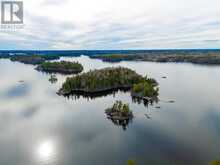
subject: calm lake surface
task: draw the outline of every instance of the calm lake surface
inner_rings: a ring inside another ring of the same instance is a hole
[[[0,60],[0,165],[126,165],[129,159],[135,160],[137,165],[208,165],[211,160],[220,159],[220,67],[206,66],[187,64],[161,63],[143,62],[124,62],[113,64],[109,63],[105,63],[100,60],[90,59],[85,56],[61,59],[65,60],[78,61],[84,65],[85,71],[112,66],[121,66],[128,67],[143,75],[147,75],[157,80],[160,85],[160,102],[146,106],[142,103],[133,102],[129,92],[120,92],[102,97],[91,99],[81,97],[79,98],[74,97],[66,98],[55,94],[65,80],[66,76],[57,74],[58,81],[54,83],[49,82],[50,75],[36,71],[33,66],[10,61],[6,59]],[[111,106],[117,99],[129,104],[134,113],[134,117],[125,130],[121,125],[116,125],[111,121],[106,118],[105,109]],[[174,103],[169,103],[170,100],[174,100]],[[162,78],[164,76],[168,77],[166,79]]]

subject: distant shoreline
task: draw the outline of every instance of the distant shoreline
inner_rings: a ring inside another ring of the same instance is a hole
[[[173,53],[150,53],[146,53],[126,54],[109,54],[90,56],[90,58],[96,59],[100,59],[105,62],[112,62],[131,61],[141,61],[158,62],[165,63],[169,62],[180,63],[191,63],[196,64],[215,65],[220,65],[220,52],[216,52],[198,53],[192,52],[188,54],[180,53],[177,52]]]
[[[169,49],[165,50],[45,50],[47,51],[41,50],[36,51],[32,50],[0,50],[0,58],[11,58],[12,56],[33,55],[45,56],[50,57],[50,56],[63,57],[77,57],[83,55],[87,56],[94,59],[99,59],[105,62],[110,62],[133,61],[139,61],[160,62],[191,63],[195,64],[212,65],[220,65],[220,49]]]

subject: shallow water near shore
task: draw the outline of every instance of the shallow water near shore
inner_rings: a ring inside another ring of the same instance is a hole
[[[78,57],[61,58],[61,60],[78,61],[83,64],[85,73],[91,69],[98,69],[111,66],[122,66],[130,68],[141,74],[154,78],[159,82],[159,102],[147,105],[133,101],[129,92],[117,92],[113,94],[92,98],[72,96],[67,98],[56,94],[67,76],[56,74],[58,81],[52,84],[48,81],[51,75],[36,71],[34,66],[23,64],[5,59],[0,59],[0,134],[0,165],[43,165],[47,164],[56,165],[92,165],[126,165],[129,159],[134,159],[137,165],[207,165],[213,160],[220,159],[220,104],[219,100],[220,96],[220,67],[216,66],[206,66],[190,64],[176,63],[132,62],[107,63],[84,56]],[[119,124],[117,125],[107,118],[105,113],[105,109],[112,106],[115,100],[121,100],[125,103],[129,103],[130,107],[133,111],[134,117],[132,121],[124,128]]]

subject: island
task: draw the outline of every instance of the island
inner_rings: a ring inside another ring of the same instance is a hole
[[[77,74],[82,72],[83,70],[83,66],[78,62],[61,61],[57,62],[44,62],[37,67],[36,70],[50,73],[54,73],[71,74]]]
[[[121,67],[115,67],[117,68],[112,67],[108,67],[108,68],[90,71],[89,72],[78,75],[72,77],[68,77],[65,82],[62,86],[58,93],[63,95],[67,95],[76,92],[92,93],[90,94],[97,93],[112,90],[112,91],[122,89],[130,89],[133,85],[134,84],[143,81],[143,77],[132,70],[127,68]]]
[[[133,117],[133,114],[129,107],[129,105],[127,104],[122,103],[122,101],[116,101],[113,105],[112,107],[106,109],[105,112],[107,116],[107,118],[111,120],[115,125],[118,125],[123,127],[123,129],[127,129],[126,128],[129,123],[129,121],[131,121]]]
[[[22,62],[20,63],[28,64],[37,65],[41,64],[47,60],[56,60],[60,58],[59,56],[53,55],[54,56],[50,55],[52,56],[42,55],[12,55],[14,56],[10,56],[10,60],[13,61]]]
[[[108,117],[108,118],[116,120],[127,120],[133,117],[132,111],[130,109],[128,104],[123,104],[122,101],[116,101],[111,108],[106,109],[105,111]]]
[[[109,67],[107,68],[90,71],[89,72],[78,75],[72,77],[68,77],[58,92],[59,95],[69,95],[77,93],[79,93],[83,95],[95,95],[100,93],[112,91],[113,92],[119,90],[127,90],[127,91],[132,89],[132,96],[144,99],[155,97],[158,93],[159,88],[157,88],[157,82],[153,79],[141,76],[134,71],[128,68],[120,67]]]

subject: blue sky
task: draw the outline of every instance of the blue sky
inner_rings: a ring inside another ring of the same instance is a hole
[[[220,0],[62,0],[24,0],[24,28],[19,30],[12,31],[8,30],[0,30],[0,49],[66,49],[70,50],[79,49],[141,49],[196,48],[220,48],[220,12],[219,8],[220,4]]]

